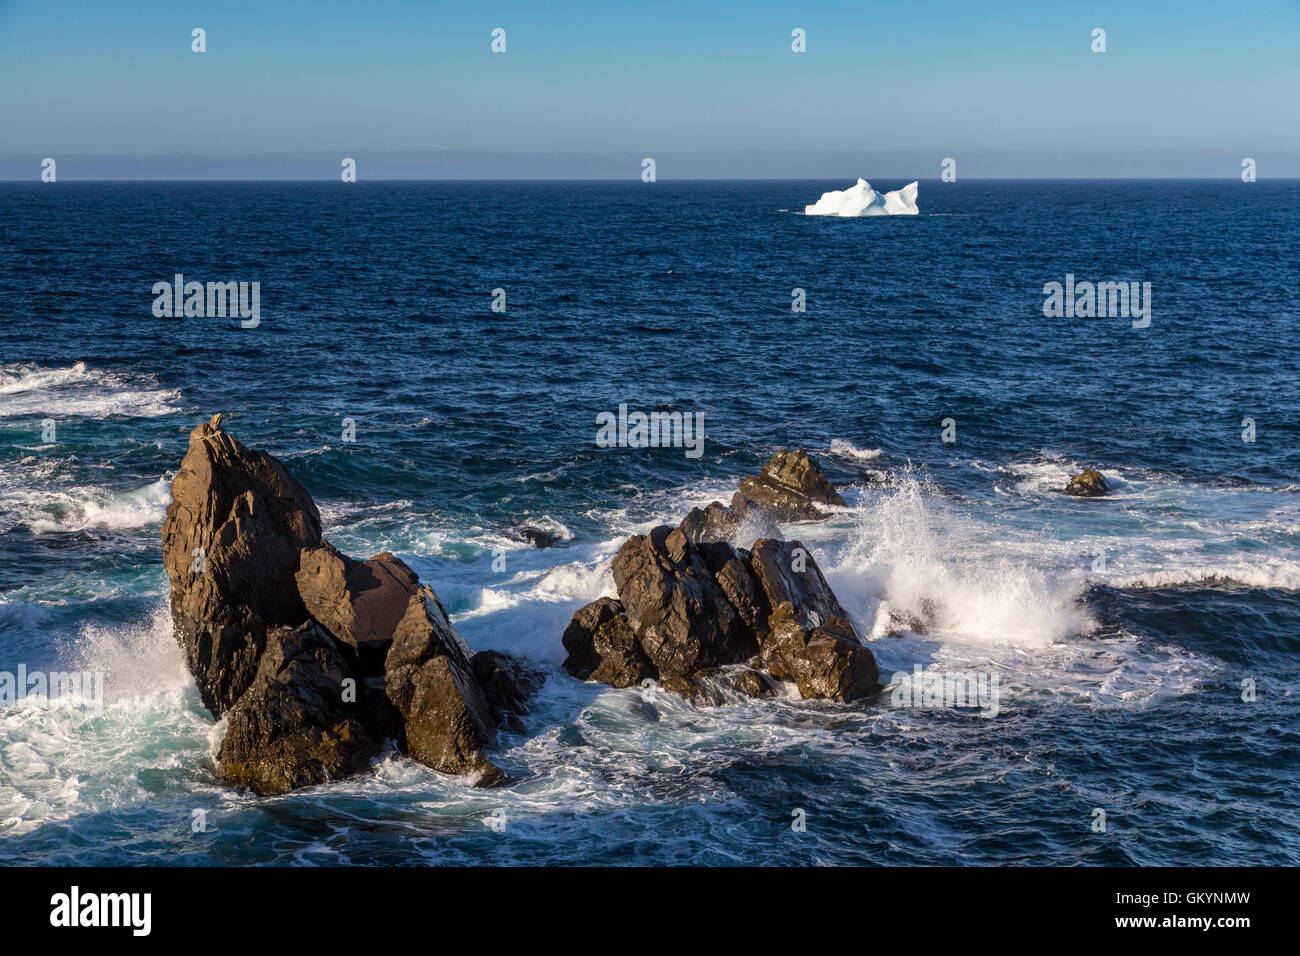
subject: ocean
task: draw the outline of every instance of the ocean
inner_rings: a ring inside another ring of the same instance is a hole
[[[918,215],[844,219],[801,215],[833,182],[0,184],[0,672],[81,670],[104,674],[102,712],[20,699],[0,705],[0,864],[920,864],[1171,865],[1300,863],[1300,373],[1300,181],[923,181]],[[470,645],[516,654],[547,674],[521,732],[504,732],[497,758],[515,782],[486,790],[389,756],[362,777],[267,799],[223,787],[212,772],[221,729],[202,707],[171,634],[159,531],[189,429],[218,411],[241,442],[276,454],[317,500],[328,540],[357,557],[391,549],[433,585]],[[563,672],[561,634],[576,608],[614,590],[608,562],[623,539],[730,493],[778,449],[800,445],[817,458],[849,503],[826,522],[782,529],[808,546],[888,676],[915,670],[997,675],[998,713],[898,705],[890,695],[850,705],[785,698],[698,708],[677,697],[582,683]],[[186,280],[260,283],[260,325],[243,329],[238,318],[155,318],[154,283]],[[704,452],[597,445],[597,417],[620,408],[704,415]],[[1045,284],[1149,283],[1148,318],[1044,315]],[[1113,493],[1095,500],[1058,493],[1083,466],[1100,468]],[[557,546],[536,550],[516,536],[523,525],[556,534]]]

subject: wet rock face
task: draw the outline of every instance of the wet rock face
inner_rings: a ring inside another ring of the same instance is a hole
[[[809,551],[801,543],[766,539],[755,542],[750,559],[750,567],[766,598],[766,606],[775,609],[783,603],[789,603],[795,608],[815,615],[814,620],[826,620],[834,617],[847,621],[849,616],[838,601]]]
[[[819,464],[801,448],[790,451],[780,451],[761,470],[760,481],[770,487],[787,490],[815,502],[844,507],[844,499],[836,492]]]
[[[644,653],[660,673],[688,675],[701,669],[744,660],[758,650],[753,635],[712,575],[699,548],[690,541],[681,529],[659,526],[646,535],[633,536],[620,549],[612,560],[613,575],[628,621]]]
[[[1110,489],[1103,476],[1097,471],[1093,469],[1084,469],[1080,474],[1071,478],[1064,489],[1064,494],[1083,497],[1098,497],[1107,494]]]
[[[294,629],[279,629],[268,635],[254,681],[227,714],[228,726],[218,756],[218,775],[227,782],[245,786],[260,794],[283,794],[304,786],[315,785],[366,770],[378,744],[361,718],[362,709],[353,703],[345,703],[343,691],[347,678],[356,681],[357,675],[337,643],[318,624],[311,622]]]
[[[294,582],[301,551],[321,544],[320,517],[310,496],[271,454],[251,451],[220,429],[220,414],[191,431],[188,451],[172,484],[171,497],[162,531],[164,562],[170,581],[173,624],[204,703],[217,716],[222,716],[252,682],[268,631],[302,624],[308,616]]]
[[[692,542],[698,543],[721,542],[730,542],[738,531],[740,522],[738,517],[732,513],[731,509],[719,502],[715,501],[704,508],[693,508],[679,526]]]
[[[764,466],[758,478],[744,478],[732,502],[732,511],[741,515],[755,507],[763,509],[779,521],[818,520],[828,515],[818,504],[844,506],[844,500],[834,489],[818,463],[801,448],[790,451],[781,451]]]
[[[795,684],[804,698],[822,698],[848,702],[873,695],[879,690],[878,669],[873,655],[860,641],[847,619],[836,617],[821,619],[804,610],[796,610],[788,601],[781,604],[769,620],[769,635],[763,643],[761,660],[773,676]]]
[[[699,703],[721,703],[723,687],[755,696],[770,696],[777,688],[773,678],[794,683],[804,696],[846,701],[874,694],[880,687],[872,651],[863,646],[811,555],[800,542],[763,539],[748,552],[720,542],[694,543],[682,528],[660,527],[628,539],[612,560],[618,599],[604,597],[574,614],[562,640],[569,655],[564,666],[574,677],[629,687],[649,677]]]
[[[484,694],[475,677],[468,648],[450,623],[433,590],[426,587],[411,598],[406,613],[395,629],[385,665],[386,695],[403,719],[404,746],[408,755],[437,770],[457,774],[476,774],[479,783],[492,784],[504,778],[500,770],[487,759],[485,752],[496,746],[496,723]]]
[[[229,720],[216,767],[222,780],[273,795],[363,771],[386,739],[392,739],[412,757],[439,771],[474,775],[479,784],[503,778],[486,753],[496,745],[496,725],[516,717],[539,680],[504,655],[493,654],[478,665],[432,591],[401,561],[387,552],[363,562],[343,554],[321,539],[319,516],[311,497],[270,454],[250,451],[222,430],[220,415],[191,432],[189,448],[175,481],[163,531],[164,562],[171,581],[174,628],[207,708]],[[479,672],[491,683],[491,700],[480,683]]]
[[[657,677],[658,671],[643,651],[621,602],[604,596],[576,612],[561,640],[569,655],[565,665],[570,673],[581,679],[597,681],[621,688],[640,684],[643,680]]]
[[[539,690],[543,682],[542,675],[537,672],[528,670],[506,655],[495,651],[485,650],[474,655],[471,662],[474,675],[482,690],[496,727],[506,726],[515,731],[523,731],[523,724],[519,717],[528,711],[528,699]]]

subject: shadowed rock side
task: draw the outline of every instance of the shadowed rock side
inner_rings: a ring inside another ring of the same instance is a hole
[[[1109,487],[1103,476],[1098,471],[1089,468],[1084,470],[1078,475],[1071,478],[1064,489],[1064,494],[1082,497],[1096,497],[1106,495],[1109,491]]]
[[[496,726],[517,720],[539,679],[503,655],[488,651],[473,656],[430,588],[404,563],[388,552],[362,562],[343,554],[322,539],[318,512],[309,494],[268,453],[250,451],[221,429],[220,414],[191,431],[189,449],[175,480],[162,534],[165,566],[170,579],[174,628],[207,708],[229,722],[216,763],[220,778],[263,794],[277,794],[364,771],[387,740],[436,771],[474,775],[476,784],[498,783],[504,776],[485,754],[496,746]]]
[[[573,676],[627,688],[648,678],[704,704],[721,702],[714,688],[724,685],[751,696],[771,696],[779,680],[794,683],[803,697],[850,701],[872,695],[880,689],[875,658],[862,643],[810,554],[799,542],[763,539],[746,551],[722,542],[694,543],[681,527],[660,526],[623,544],[611,562],[619,599],[604,597],[577,611],[561,639],[568,653],[564,666]]]
[[[319,514],[310,496],[270,454],[250,451],[220,429],[220,414],[191,431],[189,450],[171,486],[172,500],[162,529],[164,562],[171,584],[171,606],[174,629],[207,707],[219,718],[253,681],[267,632],[279,627],[300,625],[308,616],[293,581],[301,550],[321,543]]]
[[[747,528],[753,537],[779,536],[775,523],[825,519],[829,514],[818,505],[844,506],[844,500],[834,489],[818,462],[801,449],[780,452],[765,464],[759,476],[743,478],[728,507],[715,501],[703,509],[692,509],[680,526],[694,542],[732,541]]]

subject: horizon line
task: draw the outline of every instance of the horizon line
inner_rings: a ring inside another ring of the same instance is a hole
[[[189,183],[194,184],[277,183],[354,185],[368,183],[615,183],[651,185],[661,182],[684,183],[727,182],[810,182],[841,181],[844,176],[751,176],[725,177],[719,176],[659,177],[653,183],[644,183],[636,177],[592,177],[570,176],[532,177],[491,176],[478,178],[456,177],[373,177],[342,184],[337,177],[187,178],[183,177],[139,178],[71,178],[52,183],[43,183],[38,175],[20,178],[0,176],[0,183],[25,183],[57,186],[60,182],[74,184],[132,184]],[[1125,176],[963,176],[951,182],[933,176],[928,178],[916,177],[911,181],[952,185],[957,182],[1146,182],[1176,181],[1185,182],[1239,182],[1240,176],[1152,175],[1129,175]],[[1258,177],[1257,182],[1300,182],[1300,176]],[[907,180],[911,177],[882,175],[874,178],[880,181]]]

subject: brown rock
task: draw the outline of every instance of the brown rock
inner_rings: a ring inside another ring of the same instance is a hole
[[[755,637],[712,576],[697,546],[679,529],[660,526],[643,535],[636,535],[624,543],[611,562],[620,601],[643,651],[659,672],[688,675],[705,668],[744,660],[756,651]]]
[[[819,464],[801,448],[790,451],[781,451],[765,464],[759,476],[743,478],[732,500],[731,513],[738,522],[755,510],[766,512],[776,520],[784,522],[822,519],[828,516],[817,504],[844,506],[844,500],[833,488]]]
[[[737,673],[732,679],[733,687],[751,697],[764,698],[775,696],[777,687],[777,683],[772,676],[760,670],[749,668],[745,668]]]
[[[561,639],[568,653],[564,666],[570,674],[580,679],[596,681],[620,688],[638,685],[646,678],[658,678],[658,671],[645,654],[628,620],[622,604],[605,596],[577,611]]]
[[[382,740],[393,739],[415,759],[443,772],[476,774],[479,782],[494,782],[503,776],[484,754],[495,744],[495,725],[517,711],[538,682],[502,654],[472,656],[430,588],[420,588],[415,573],[390,553],[358,562],[321,541],[319,515],[310,496],[270,454],[250,451],[222,430],[220,415],[193,430],[163,527],[164,562],[170,579],[174,628],[206,707],[229,720],[216,767],[220,778],[267,795],[364,771]]]
[[[781,541],[765,539],[755,543],[751,553],[750,566],[769,607],[776,608],[784,602],[789,602],[797,612],[814,612],[820,621],[835,617],[848,621],[848,614],[838,601],[808,549],[798,541]]]
[[[358,649],[380,649],[388,644],[398,623],[406,614],[411,597],[419,590],[418,576],[403,562],[387,551],[366,561],[359,561],[341,553],[326,542],[317,547],[303,550],[295,579],[299,593],[308,612],[339,640]]]
[[[477,785],[490,785],[505,779],[502,773],[484,754],[496,745],[495,722],[486,699],[474,675],[469,649],[449,621],[433,590],[426,587],[410,599],[407,612],[396,627],[386,662],[386,694],[404,721],[404,749],[411,757],[438,771],[456,774],[475,774]]]
[[[769,632],[762,645],[761,660],[775,678],[795,683],[804,698],[822,698],[848,702],[873,695],[880,690],[876,661],[868,648],[863,647],[848,620],[833,617],[815,626],[808,612],[795,610],[789,602],[783,602],[769,620]]]
[[[768,461],[761,471],[760,480],[771,487],[786,489],[812,501],[830,505],[845,506],[845,501],[834,489],[818,462],[810,457],[805,450],[799,448],[789,451],[783,450]]]
[[[1099,472],[1093,469],[1084,469],[1080,474],[1071,478],[1063,490],[1068,495],[1086,497],[1095,497],[1102,496],[1108,493],[1109,487],[1104,478]]]
[[[810,553],[798,541],[759,540],[750,553],[720,542],[693,543],[683,528],[660,527],[629,539],[612,560],[619,599],[603,598],[577,611],[562,639],[570,655],[564,664],[572,675],[626,687],[657,676],[662,687],[698,703],[721,704],[729,687],[752,696],[773,696],[779,680],[794,682],[804,696],[850,701],[879,691],[875,658],[861,642]],[[751,667],[754,662],[769,670],[770,674]]]
[[[770,613],[771,606],[751,568],[751,552],[737,550],[726,544],[701,544],[699,549],[720,590],[735,610],[748,630],[759,639],[766,630],[766,619]]]
[[[321,543],[319,514],[310,496],[273,455],[251,451],[221,429],[221,414],[191,431],[188,451],[171,486],[172,497],[162,529],[164,565],[170,579],[172,616],[176,635],[206,707],[219,718],[253,681],[267,633],[279,627],[294,627],[306,621],[308,614],[293,583],[301,551]]]
[[[472,669],[476,680],[481,688],[494,720],[497,726],[508,725],[511,729],[522,730],[522,724],[518,717],[528,711],[528,700],[541,686],[544,681],[544,674],[524,667],[506,655],[495,651],[487,650],[474,654],[471,660]]]
[[[283,794],[300,787],[324,783],[366,770],[378,744],[360,718],[361,707],[345,701],[345,680],[353,681],[354,701],[362,691],[350,664],[331,637],[313,621],[294,629],[283,628],[269,633],[253,682],[227,714],[228,727],[218,755],[218,776],[230,783],[246,786],[261,795]]]
[[[730,542],[738,529],[739,521],[732,513],[730,509],[720,502],[714,501],[703,509],[697,507],[692,509],[679,525],[682,531],[693,543]]]

